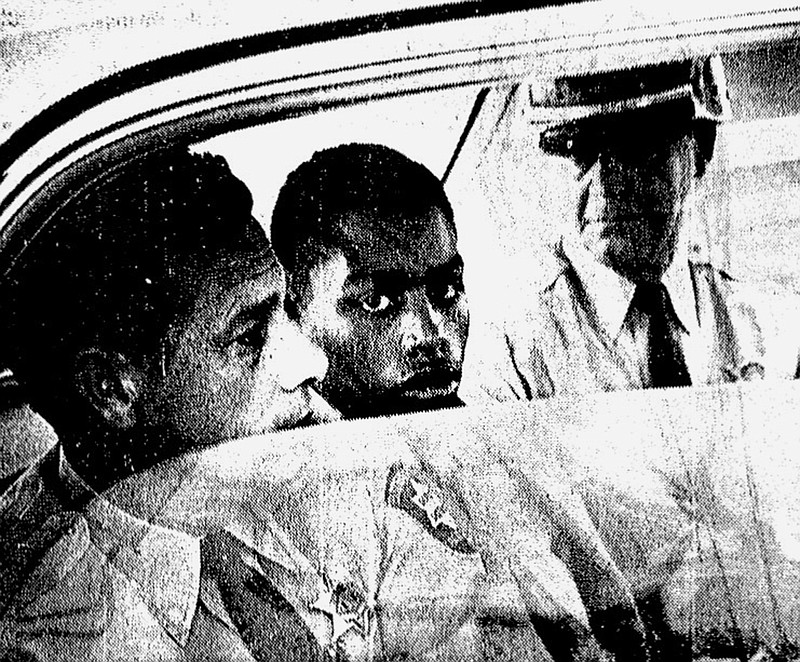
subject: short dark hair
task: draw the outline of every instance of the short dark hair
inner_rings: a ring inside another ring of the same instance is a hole
[[[75,357],[80,350],[95,344],[136,359],[155,355],[169,327],[189,302],[182,278],[190,268],[202,267],[221,251],[245,241],[249,247],[260,229],[262,242],[267,238],[251,215],[252,197],[246,186],[232,174],[224,158],[175,148],[136,159],[107,174],[77,197],[45,227],[9,275],[3,290],[3,323],[8,325],[9,342],[2,353],[35,406],[47,418],[56,402],[68,406]]]
[[[289,274],[294,274],[298,267],[309,265],[317,255],[314,244],[328,248],[340,245],[335,220],[360,211],[373,222],[421,218],[434,209],[440,210],[455,231],[452,208],[440,180],[427,168],[392,148],[376,144],[350,143],[319,151],[289,174],[279,193],[272,215],[271,238],[275,252]]]

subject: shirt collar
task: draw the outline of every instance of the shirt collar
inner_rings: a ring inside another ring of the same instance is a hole
[[[562,240],[562,251],[574,270],[585,294],[595,313],[600,326],[610,338],[616,339],[621,329],[632,299],[635,288],[634,284],[605,265],[598,262],[577,236],[569,235]]]
[[[184,483],[192,479],[195,464],[200,460],[196,453],[186,453],[142,472],[137,473],[114,485],[104,492],[105,498],[148,522],[161,522],[161,526],[151,525],[154,529],[172,531],[178,526],[195,544],[199,554],[200,541],[207,526],[206,512],[202,510],[198,515],[192,507],[184,508],[185,504],[180,505],[172,518],[164,518],[164,514],[174,499],[180,499],[180,495],[185,495]],[[238,634],[238,630],[231,620],[220,593],[215,579],[202,571],[202,561],[198,560],[199,576],[199,600],[210,613],[233,632]],[[190,491],[192,502],[202,501],[202,490]],[[224,518],[219,523],[221,528]]]
[[[671,265],[664,275],[662,281],[669,294],[672,305],[679,322],[685,331],[690,335],[698,330],[699,326],[692,276],[685,244],[682,244]]]
[[[168,634],[181,646],[186,645],[198,603],[200,587],[200,539],[178,531],[158,526],[132,516],[92,490],[72,468],[59,447],[59,466],[58,475],[67,500],[88,505],[81,508],[88,525],[93,543],[104,553],[115,567],[138,585],[141,597],[151,613]]]
[[[636,288],[635,284],[609,267],[599,262],[585,246],[578,236],[568,235],[562,239],[562,252],[573,268],[588,300],[595,312],[599,325],[611,339],[616,339],[620,333]],[[669,295],[678,320],[686,332],[691,334],[698,326],[693,284],[687,256],[685,250],[680,250],[662,279]]]

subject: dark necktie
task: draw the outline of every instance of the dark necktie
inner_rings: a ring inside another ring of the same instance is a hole
[[[654,283],[644,282],[637,285],[631,304],[649,318],[648,359],[652,387],[689,386],[691,381],[681,349],[673,332],[671,320],[676,318],[669,295],[664,285],[660,282]]]

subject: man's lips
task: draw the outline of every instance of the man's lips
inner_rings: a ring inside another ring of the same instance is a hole
[[[460,382],[461,375],[459,371],[451,369],[433,369],[418,373],[407,379],[398,389],[398,395],[403,398],[424,399],[433,399],[448,396],[455,392]]]

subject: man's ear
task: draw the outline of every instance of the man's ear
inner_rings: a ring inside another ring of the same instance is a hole
[[[109,425],[121,429],[130,429],[136,422],[137,405],[142,386],[142,373],[127,359],[119,353],[92,348],[81,352],[76,359],[74,377],[77,389],[87,402]]]

